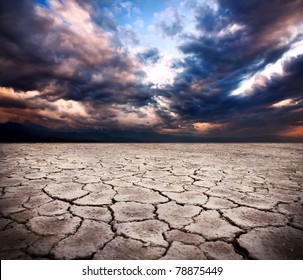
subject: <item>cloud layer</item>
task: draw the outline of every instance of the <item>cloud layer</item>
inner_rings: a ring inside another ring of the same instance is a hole
[[[89,129],[152,131],[170,134],[217,138],[266,137],[272,135],[303,139],[303,13],[303,1],[262,0],[239,1],[223,0],[213,1],[193,0],[175,1],[173,6],[160,5],[148,17],[145,6],[139,1],[84,1],[80,0],[64,1],[55,0],[43,1],[25,0],[0,1],[0,122],[14,121],[22,123],[30,122],[58,129],[66,128],[74,130]]]

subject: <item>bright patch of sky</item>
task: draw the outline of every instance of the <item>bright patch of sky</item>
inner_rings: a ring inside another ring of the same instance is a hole
[[[196,29],[196,15],[194,11],[196,7],[206,5],[214,10],[218,9],[217,2],[208,0],[154,0],[150,1],[142,0],[117,0],[113,1],[107,0],[100,0],[95,2],[100,10],[111,15],[117,26],[117,31],[109,31],[114,33],[118,31],[118,37],[124,48],[135,57],[141,52],[149,48],[158,48],[160,59],[152,64],[142,66],[146,74],[143,82],[154,84],[155,88],[161,87],[172,84],[177,73],[183,69],[174,70],[171,66],[175,61],[184,57],[178,47],[184,38],[184,35],[188,36],[192,35],[198,37],[199,33]],[[38,3],[44,8],[50,8],[50,1],[52,6],[71,5],[77,7],[74,3],[64,2],[59,0],[39,0]],[[74,26],[72,18],[66,19],[64,16],[65,24]]]
[[[185,33],[190,34],[195,32],[194,14],[191,9],[193,4],[197,5],[198,1],[185,1],[169,0],[165,1],[161,0],[147,1],[142,0],[128,1],[121,0],[115,1],[112,7],[118,27],[121,32],[129,31],[133,32],[138,40],[137,44],[133,44],[126,40],[124,42],[130,52],[135,55],[145,49],[150,47],[157,48],[160,53],[160,59],[152,65],[147,65],[143,67],[146,74],[144,81],[147,83],[153,83],[157,87],[161,87],[172,83],[175,76],[182,69],[176,70],[171,68],[171,64],[177,59],[182,59],[182,54],[178,48],[181,39],[180,35]]]
[[[139,0],[130,1],[126,0],[108,1],[104,0],[99,3],[101,9],[111,12],[114,16],[119,34],[119,38],[123,45],[129,52],[135,56],[141,52],[149,48],[157,48],[160,53],[160,59],[155,63],[143,66],[146,75],[143,81],[147,83],[153,83],[155,87],[160,87],[172,83],[174,77],[177,71],[170,68],[171,63],[177,58],[181,58],[181,54],[178,49],[178,39],[174,37],[165,36],[160,29],[159,24],[167,20],[169,24],[173,24],[175,13],[169,13],[170,9],[174,9],[177,14],[180,9],[180,1],[172,0],[162,1],[164,0],[155,0],[151,1]]]
[[[171,64],[177,60],[185,57],[179,49],[180,43],[184,40],[184,36],[193,36],[198,37],[200,34],[196,27],[196,18],[195,9],[199,6],[207,6],[215,11],[219,10],[217,1],[203,0],[157,0],[149,1],[141,0],[129,1],[121,0],[114,2],[118,12],[115,13],[117,22],[120,26],[133,31],[137,36],[139,43],[137,46],[129,46],[128,50],[132,53],[136,54],[141,50],[148,47],[154,47],[158,49],[162,58],[153,65],[144,66],[146,73],[145,82],[155,83],[155,87],[160,87],[172,84],[175,76],[183,69],[171,69]]]
[[[231,95],[246,95],[252,93],[256,87],[265,87],[267,82],[271,80],[275,76],[281,77],[287,75],[284,70],[284,64],[294,58],[298,57],[299,55],[303,55],[303,39],[293,44],[291,48],[286,52],[274,63],[266,65],[264,69],[253,74],[245,77],[239,85],[239,87],[231,92]]]
[[[49,5],[48,0],[38,0],[39,5],[45,7],[49,7]]]

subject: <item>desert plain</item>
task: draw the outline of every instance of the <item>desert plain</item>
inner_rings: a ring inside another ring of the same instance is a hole
[[[210,144],[75,144],[50,143],[46,144],[0,144],[0,259],[199,259],[299,259],[303,260],[303,144]]]

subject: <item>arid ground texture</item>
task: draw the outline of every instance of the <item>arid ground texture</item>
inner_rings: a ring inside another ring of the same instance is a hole
[[[0,159],[0,259],[221,259],[303,259],[303,144],[55,144],[2,144]]]

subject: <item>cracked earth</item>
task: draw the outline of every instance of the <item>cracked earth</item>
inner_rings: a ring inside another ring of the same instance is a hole
[[[0,259],[222,259],[303,259],[303,144],[1,144],[0,154]]]

